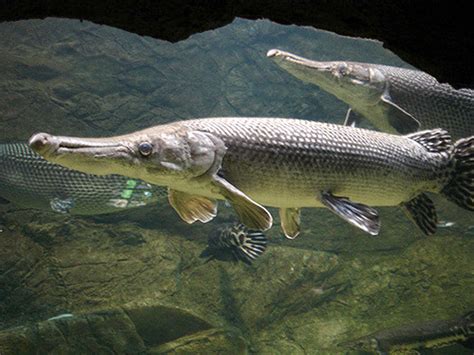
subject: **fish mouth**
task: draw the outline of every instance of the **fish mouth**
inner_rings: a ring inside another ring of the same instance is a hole
[[[328,72],[332,71],[332,66],[331,62],[322,62],[310,60],[293,54],[288,52],[277,49],[272,49],[267,52],[267,57],[272,59],[279,64],[285,65],[285,63],[290,64],[294,64],[299,65],[319,71],[324,72],[328,71]]]
[[[71,154],[75,154],[94,157],[96,158],[104,156],[113,156],[122,151],[124,152],[129,150],[125,145],[119,142],[109,141],[109,142],[96,138],[82,138],[55,136],[45,133],[37,133],[32,136],[29,141],[29,145],[32,150],[46,158],[53,158],[57,156]]]

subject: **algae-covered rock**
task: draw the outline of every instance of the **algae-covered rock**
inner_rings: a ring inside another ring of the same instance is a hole
[[[68,314],[27,326],[18,327],[0,332],[0,353],[5,355],[22,354],[102,354],[117,353],[121,354],[132,353],[137,354],[145,352],[145,347],[133,324],[123,311],[109,311],[105,312],[76,316]]]
[[[26,354],[121,354],[163,354],[208,353],[245,354],[247,345],[245,340],[237,330],[225,329],[211,329],[210,325],[195,316],[177,308],[161,307],[128,308],[124,310],[116,309],[85,314],[62,314],[40,322],[0,331],[0,351],[1,355]]]
[[[338,267],[337,257],[332,254],[279,246],[272,247],[251,267],[241,263],[228,263],[216,260],[207,261],[199,258],[207,239],[200,228],[189,225],[187,238],[161,231],[152,230],[125,223],[117,224],[95,223],[87,219],[67,217],[43,213],[42,222],[19,226],[12,239],[26,242],[39,249],[35,272],[23,277],[21,283],[16,282],[18,276],[25,272],[22,264],[10,266],[9,275],[2,278],[6,285],[14,283],[15,287],[5,306],[4,324],[13,324],[20,318],[33,321],[39,317],[45,318],[61,312],[83,313],[111,307],[126,306],[132,319],[140,316],[139,328],[165,331],[168,326],[164,320],[174,317],[176,326],[172,333],[187,335],[186,324],[192,331],[207,329],[211,327],[232,326],[248,331],[282,319],[288,315],[301,313],[319,304],[330,301],[337,292],[343,292],[347,286],[332,284],[332,278]],[[20,222],[28,216],[19,212],[7,214],[7,223]],[[29,294],[27,315],[22,312],[24,307],[15,296],[23,293]],[[183,317],[178,317],[179,312],[167,315],[165,306],[183,309]],[[202,319],[202,324],[189,321],[189,312]],[[28,258],[30,249],[26,248],[15,257]],[[163,324],[148,325],[160,318]],[[11,240],[5,237],[0,243]]]

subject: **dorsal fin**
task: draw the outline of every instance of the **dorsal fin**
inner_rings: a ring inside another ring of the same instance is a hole
[[[443,129],[439,128],[437,129],[421,131],[409,134],[405,136],[417,142],[427,149],[430,152],[436,153],[449,151],[453,146],[451,137],[447,131]]]

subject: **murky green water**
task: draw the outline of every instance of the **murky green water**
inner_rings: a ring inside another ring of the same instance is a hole
[[[455,222],[450,228],[440,228],[434,236],[425,237],[398,208],[380,208],[382,231],[376,238],[365,234],[323,209],[303,210],[301,235],[294,241],[283,237],[277,221],[268,234],[268,249],[251,267],[240,262],[201,259],[200,254],[206,248],[208,235],[221,225],[235,221],[232,209],[221,204],[217,218],[207,224],[187,225],[179,219],[163,196],[159,200],[144,207],[102,216],[77,216],[40,209],[30,209],[6,202],[0,205],[0,354],[19,353],[188,353],[337,354],[349,351],[341,343],[384,329],[423,321],[457,318],[474,308],[474,223],[472,215],[439,198],[435,199],[440,219]],[[237,21],[225,27],[200,34],[175,44],[140,36],[104,26],[72,20],[47,19],[0,24],[0,141],[5,142],[25,141],[33,132],[44,131],[62,135],[98,136],[125,133],[164,122],[209,116],[259,116],[288,117],[342,123],[347,107],[332,96],[287,74],[265,57],[268,49],[279,48],[322,61],[344,59],[410,67],[375,41],[351,39],[308,28],[277,25],[267,21]],[[457,346],[431,351],[435,354],[472,354],[472,350]]]

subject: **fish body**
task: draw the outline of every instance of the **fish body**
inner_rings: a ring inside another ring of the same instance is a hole
[[[351,108],[346,119],[348,123],[356,122],[358,118],[356,113],[368,119],[378,129],[385,132],[406,134],[418,130],[438,128],[446,129],[451,135],[455,139],[474,135],[474,91],[469,89],[455,89],[448,84],[439,83],[434,77],[422,71],[378,64],[339,61],[323,62],[310,60],[290,53],[274,49],[269,51],[267,55],[271,58],[281,67],[299,79],[316,85],[348,104]]]
[[[275,207],[295,208],[304,207],[324,207],[323,203],[315,197],[319,191],[331,191],[334,195],[349,196],[352,200],[375,206],[393,206],[407,200],[422,191],[437,192],[445,183],[442,171],[449,168],[449,160],[446,154],[428,154],[422,146],[409,138],[392,136],[364,130],[302,120],[280,119],[222,118],[218,119],[183,121],[181,124],[191,129],[203,131],[219,136],[225,143],[227,150],[222,162],[221,174],[230,182],[253,199],[264,205]],[[407,187],[407,179],[410,183]]]
[[[225,260],[230,255],[236,261],[241,261],[249,265],[265,251],[267,243],[267,239],[264,234],[260,231],[248,229],[247,227],[240,223],[236,223],[215,230],[208,236],[208,246],[201,255],[201,257],[210,257]]]
[[[161,187],[151,185],[145,182],[118,175],[108,175],[102,176],[92,175],[69,169],[57,164],[49,162],[33,151],[24,143],[0,144],[0,196],[5,199],[21,207],[81,215],[94,215],[114,212],[129,208],[141,206],[157,201],[159,197],[166,196],[166,191]]]
[[[399,354],[416,353],[417,350],[439,348],[459,343],[467,347],[472,347],[474,339],[474,312],[470,312],[462,317],[448,320],[436,320],[414,324],[407,325],[400,327],[383,330],[340,345],[340,346],[356,350],[361,350],[379,354]]]
[[[182,219],[190,223],[198,220],[204,222],[211,220],[217,212],[215,199],[226,199],[231,203],[243,223],[251,228],[265,230],[272,225],[272,217],[262,205],[280,207],[280,218],[285,236],[294,237],[299,233],[300,207],[325,207],[354,225],[372,234],[377,234],[380,227],[377,212],[368,206],[393,206],[403,204],[410,215],[427,234],[435,232],[436,216],[432,202],[422,192],[441,193],[467,209],[474,209],[472,172],[473,168],[474,138],[463,140],[453,145],[448,134],[442,130],[418,132],[408,136],[400,136],[346,126],[294,119],[267,118],[224,117],[180,121],[154,127],[122,136],[106,138],[90,138],[61,137],[40,133],[30,138],[30,145],[47,159],[70,168],[97,174],[117,173],[144,180],[150,183],[170,187],[168,199]]]

